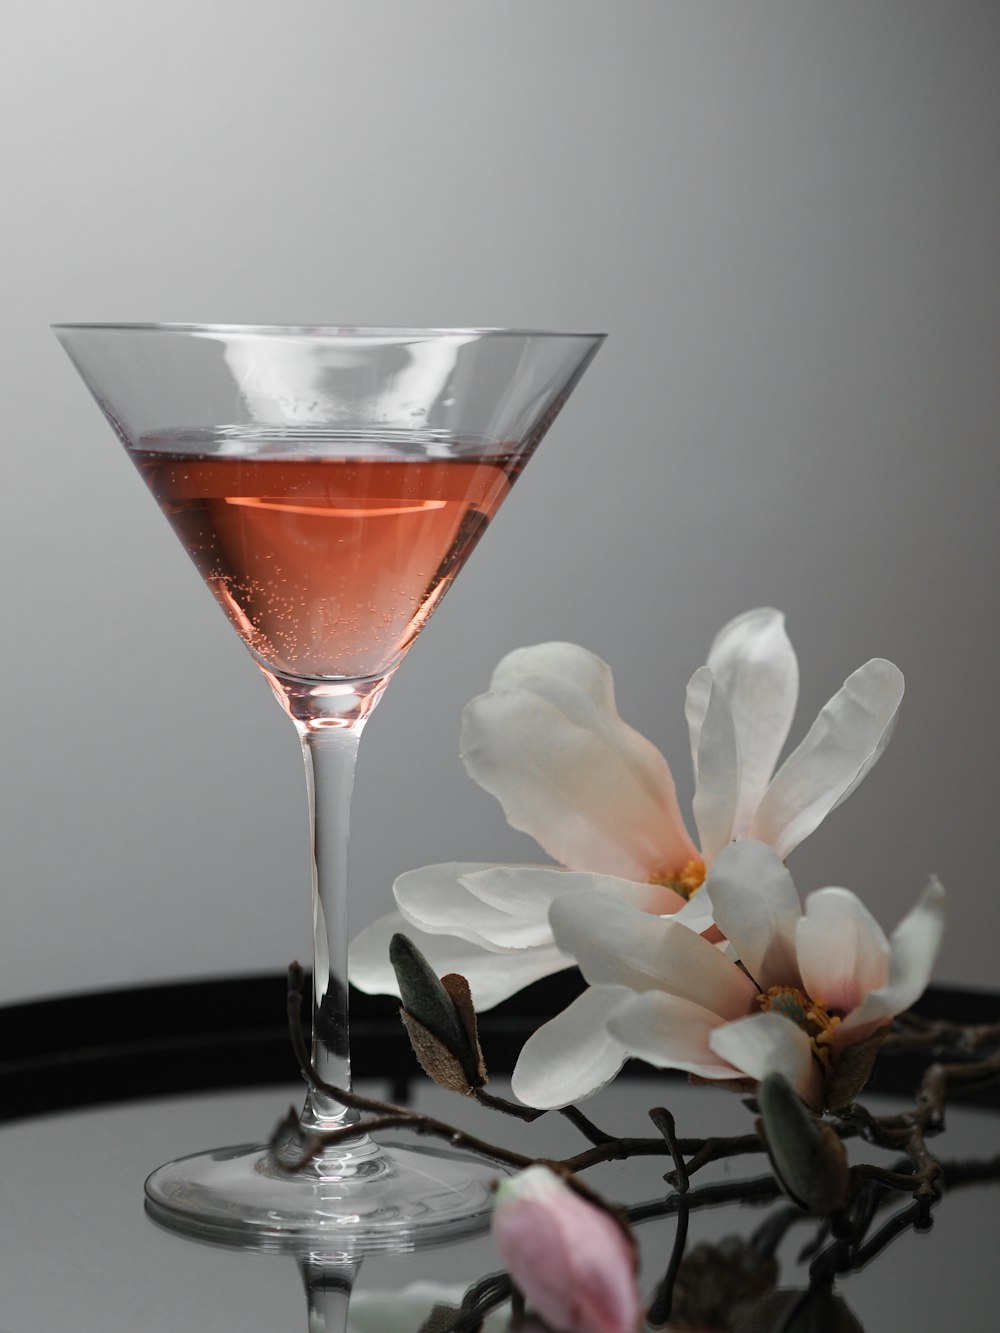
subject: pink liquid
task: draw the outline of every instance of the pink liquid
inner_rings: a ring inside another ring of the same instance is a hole
[[[248,647],[269,668],[296,679],[382,677],[396,666],[463,565],[521,469],[522,460],[500,452],[487,457],[313,458],[211,456],[141,448],[132,452],[133,459],[209,587]]]

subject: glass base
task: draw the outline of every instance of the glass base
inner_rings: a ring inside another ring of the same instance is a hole
[[[502,1166],[433,1146],[381,1145],[367,1138],[351,1142],[349,1150],[322,1156],[305,1171],[292,1173],[277,1167],[266,1146],[251,1144],[191,1155],[156,1169],[145,1182],[148,1213],[159,1223],[198,1238],[258,1249],[300,1249],[303,1243],[320,1246],[325,1253],[352,1256],[378,1250],[405,1250],[489,1228],[495,1181],[507,1172]]]

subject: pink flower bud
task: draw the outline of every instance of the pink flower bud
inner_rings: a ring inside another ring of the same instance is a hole
[[[622,1228],[604,1209],[587,1201],[546,1167],[533,1166],[513,1177],[502,1180],[498,1187],[493,1222],[493,1238],[515,1283],[528,1304],[556,1333],[636,1333],[642,1311],[635,1275],[635,1252]]]

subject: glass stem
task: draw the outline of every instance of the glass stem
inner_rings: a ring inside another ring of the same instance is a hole
[[[307,783],[312,841],[313,972],[312,1053],[315,1069],[323,1081],[348,1090],[351,1085],[348,1012],[348,987],[347,878],[350,811],[357,753],[363,724],[363,719],[348,727],[300,728]],[[318,1131],[333,1129],[358,1117],[331,1098],[312,1090],[306,1100],[302,1123]]]

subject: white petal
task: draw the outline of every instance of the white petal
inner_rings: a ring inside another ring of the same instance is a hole
[[[393,891],[399,910],[407,922],[418,929],[433,934],[448,934],[493,951],[552,944],[552,936],[544,914],[534,918],[501,910],[484,902],[464,885],[463,878],[468,873],[490,868],[480,863],[458,863],[454,862],[428,866],[404,873],[394,882]]]
[[[848,1015],[838,1030],[838,1039],[851,1032],[853,1040],[861,1040],[861,1029],[867,1026],[878,1026],[910,1007],[920,997],[929,982],[940,945],[945,923],[946,892],[937,878],[932,880],[916,905],[901,921],[890,938],[889,979],[880,989],[867,996],[858,1008]]]
[[[577,644],[555,641],[515,649],[503,657],[493,672],[490,683],[490,691],[528,690],[552,703],[571,720],[591,730],[603,730],[617,716],[614,697],[613,678],[609,666],[594,654]]]
[[[740,757],[740,789],[734,825],[734,837],[748,836],[754,812],[761,801],[790,728],[797,701],[799,677],[796,656],[785,631],[783,614],[770,608],[758,608],[734,619],[718,633],[706,662],[728,702],[734,722]]]
[[[614,876],[544,867],[514,866],[495,866],[462,875],[461,884],[485,904],[527,921],[543,921],[547,939],[552,939],[547,915],[552,902],[564,893],[591,891],[606,892],[652,915],[667,915],[677,912],[686,905],[683,896],[668,887],[622,879]]]
[[[693,776],[697,785],[698,779],[698,766],[701,730],[707,712],[714,678],[709,667],[702,667],[695,671],[688,683],[685,698],[685,715],[689,732]]]
[[[439,977],[456,971],[468,979],[476,1008],[482,1011],[492,1007],[535,981],[572,965],[573,960],[563,955],[552,945],[501,954],[484,950],[466,941],[445,934],[429,934],[415,929],[397,912],[378,919],[352,940],[349,952],[349,979],[359,990],[372,994],[400,994],[394,972],[389,961],[389,944],[393,933],[404,933],[415,943]]]
[[[797,925],[796,948],[804,987],[808,994],[843,1014],[851,1010],[870,992],[884,985],[889,972],[889,943],[881,927],[861,901],[846,888],[828,888],[812,892],[806,899],[805,914]]]
[[[713,681],[709,667],[702,667],[695,674],[687,689],[694,699],[688,716],[700,711],[706,678],[708,682],[708,699],[699,730],[696,769],[696,789],[693,802],[694,815],[699,834],[702,856],[708,864],[732,840],[740,778],[740,766],[735,727],[728,703],[717,683]]]
[[[662,992],[649,992],[628,998],[614,1010],[608,1021],[609,1033],[620,1041],[630,1054],[661,1068],[675,1068],[707,1079],[740,1077],[740,1072],[714,1054],[709,1044],[709,1034],[726,1021],[707,1008]]]
[[[858,785],[883,752],[891,736],[903,693],[903,674],[889,661],[874,658],[852,674],[834,697],[823,708],[801,745],[788,757],[772,781],[752,821],[751,837],[773,845],[783,860]]]
[[[791,876],[773,849],[763,843],[742,839],[728,847],[711,867],[705,886],[710,894],[716,924],[731,943],[744,966],[763,991],[774,985],[799,985],[799,975],[795,950],[796,927],[801,915],[798,894]]]
[[[712,1051],[758,1082],[771,1072],[779,1072],[785,1076],[804,1100],[816,1108],[822,1105],[822,1081],[812,1054],[812,1046],[808,1037],[795,1023],[780,1015],[772,1013],[760,1013],[717,1028],[708,1036]]]
[[[639,992],[660,988],[707,1007],[728,1019],[747,1012],[756,992],[750,980],[707,940],[669,918],[649,916],[605,894],[589,893],[559,897],[550,908],[550,921],[558,947],[577,960],[587,981],[592,985],[622,985]]]
[[[670,768],[654,746],[621,720],[616,710],[610,668],[584,649],[568,644],[546,644],[509,654],[495,671],[492,691],[473,700],[462,713],[461,754],[469,775],[500,801],[510,825],[530,834],[558,863],[571,867],[643,881],[664,870],[678,870],[697,853],[682,823]]]
[[[611,1012],[628,994],[619,987],[590,987],[563,1011],[536,1031],[521,1050],[512,1077],[512,1090],[518,1099],[531,1107],[558,1108],[590,1096],[613,1079],[626,1059],[626,1054],[620,1043],[607,1032],[606,1021]]]
[[[709,929],[714,923],[714,910],[707,881],[693,895],[677,913],[673,914],[672,920],[699,934]]]

